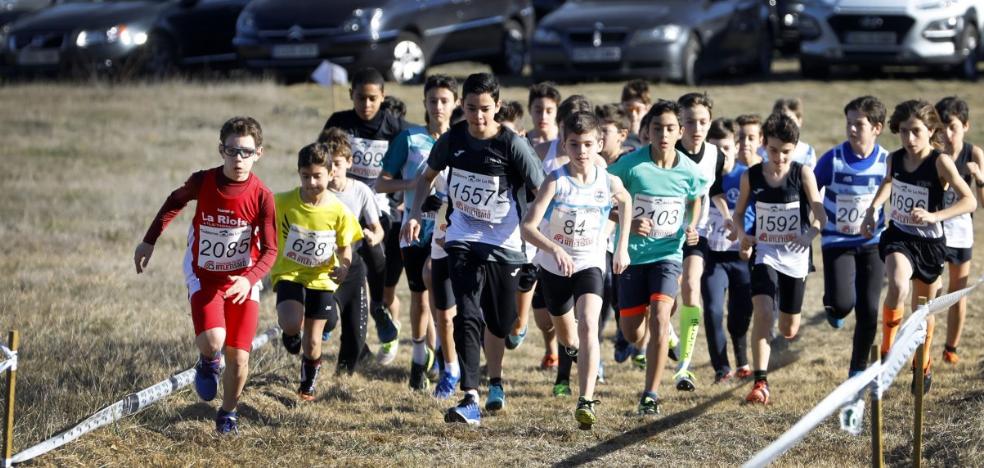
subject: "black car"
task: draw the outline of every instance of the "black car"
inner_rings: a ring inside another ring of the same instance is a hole
[[[648,0],[570,0],[557,10],[543,18],[535,31],[531,48],[531,61],[535,79],[566,80],[576,78],[628,78],[641,77],[674,80],[693,85],[709,74],[740,69],[767,74],[771,68],[773,41],[768,23],[769,7],[763,0],[668,0],[656,2]]]
[[[422,79],[428,66],[451,61],[475,60],[488,62],[496,73],[512,75],[521,73],[526,63],[528,38],[532,32],[534,17],[530,0],[342,0],[327,2],[303,0],[254,0],[245,9],[239,19],[234,43],[243,62],[248,68],[274,70],[289,76],[306,76],[325,59],[351,70],[372,66],[387,74],[388,78],[400,82],[417,82]]]
[[[54,4],[56,0],[0,0],[0,33],[7,33],[6,25],[12,22],[20,17],[32,12],[45,8]]]
[[[804,0],[768,0],[769,4],[771,8],[770,19],[772,26],[772,31],[775,42],[776,48],[784,54],[795,54],[799,51],[800,39],[799,29],[800,17],[804,9]]]
[[[232,44],[236,20],[248,0],[123,0],[117,1],[72,2],[57,5],[12,23],[2,46],[4,64],[19,73],[47,73],[52,72],[86,74],[108,72],[119,75],[134,75],[139,74],[164,75],[183,67],[206,65],[221,67],[237,64]]]

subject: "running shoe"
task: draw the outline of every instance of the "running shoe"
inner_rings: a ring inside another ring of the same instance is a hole
[[[399,344],[399,340],[398,338],[391,341],[382,343],[376,356],[376,360],[379,365],[387,365],[393,362],[396,358]]]
[[[320,364],[315,365],[302,362],[298,394],[301,399],[305,401],[313,401],[315,398],[315,385],[320,368]]]
[[[427,377],[428,370],[432,368],[434,364],[435,358],[434,352],[428,348],[425,347],[426,353],[426,364],[420,364],[411,362],[409,385],[411,389],[422,391],[429,389],[430,381]]]
[[[735,372],[735,378],[743,380],[752,377],[753,373],[748,365],[746,365],[738,368]]]
[[[713,384],[725,384],[730,383],[735,376],[735,372],[730,370],[720,370],[715,372],[715,376]]]
[[[300,333],[296,335],[288,335],[282,332],[282,342],[284,347],[288,353],[295,355],[299,354],[301,349],[302,339]]]
[[[679,353],[678,349],[680,342],[680,340],[671,324],[669,327],[669,337],[668,356],[671,360],[675,361],[679,361]]]
[[[385,308],[385,306],[380,305],[373,315],[378,340],[382,343],[392,342],[398,338],[400,328],[400,324],[393,320],[392,316]]]
[[[574,418],[580,425],[581,429],[589,429],[598,421],[595,413],[594,406],[601,402],[598,400],[590,400],[586,399],[582,396],[578,400],[574,414]]]
[[[863,373],[863,370],[849,370],[848,377],[849,379],[854,377]]]
[[[768,404],[770,395],[768,382],[764,380],[759,380],[754,383],[753,388],[746,397],[746,402],[751,403],[760,403],[764,405]]]
[[[444,419],[446,423],[465,423],[469,425],[476,426],[480,426],[481,416],[478,404],[474,396],[467,394],[464,398],[458,402],[456,406],[450,408],[446,411]]]
[[[622,363],[631,357],[633,353],[632,349],[634,348],[624,337],[621,332],[621,330],[617,330],[614,347],[614,360],[618,363]]]
[[[844,323],[844,318],[836,318],[833,314],[833,308],[829,307],[825,307],[825,316],[828,323],[831,327],[835,329],[839,329],[843,327]]]
[[[597,377],[597,383],[602,384],[606,383],[604,372],[604,362],[603,360],[599,360],[598,366]]]
[[[432,383],[436,382],[440,379],[441,373],[441,368],[440,361],[441,360],[437,359],[438,353],[434,352],[433,353],[435,356],[433,363],[426,373],[427,379]]]
[[[442,372],[441,377],[437,384],[433,393],[434,397],[441,400],[448,399],[454,396],[456,387],[460,379],[460,376],[454,376],[447,372]]]
[[[216,433],[223,435],[235,433],[238,434],[238,416],[235,411],[229,412],[219,408],[215,420]]]
[[[651,415],[660,415],[661,409],[658,396],[654,393],[648,392],[644,392],[640,401],[637,412],[640,416]]]
[[[552,391],[552,395],[555,397],[567,397],[572,395],[572,390],[571,390],[569,381],[564,380],[554,385]]]
[[[686,369],[681,369],[674,376],[677,391],[694,391],[696,387],[694,381],[695,377],[693,373]]]
[[[195,367],[196,371],[194,381],[194,385],[196,392],[203,401],[211,401],[216,397],[220,371],[220,359],[216,359],[210,360],[203,356],[200,356],[199,360]]]
[[[563,349],[566,355],[570,358],[573,363],[577,363],[578,352],[579,352],[578,348],[572,348],[564,346],[563,345]]]
[[[326,330],[322,332],[322,341],[325,342],[329,341],[331,336],[332,331]]]
[[[548,370],[557,368],[559,364],[559,356],[554,354],[546,354],[542,359],[540,366],[540,370]]]
[[[522,330],[521,334],[515,335],[511,334],[507,335],[505,342],[505,347],[510,350],[518,348],[524,341],[528,331],[528,326]]]
[[[943,361],[950,364],[957,364],[959,361],[959,357],[955,349],[952,352],[948,349],[944,349],[943,354]]]
[[[636,352],[632,357],[632,364],[636,367],[640,369],[645,370],[647,365],[647,359],[645,353],[636,351]]]
[[[923,372],[923,395],[928,394],[931,388],[932,383],[932,379],[931,362],[930,366],[926,368]],[[910,387],[911,393],[916,396],[916,388],[917,370],[915,365],[913,365],[912,370],[913,376]]]
[[[489,393],[486,400],[485,407],[486,410],[491,412],[500,411],[504,409],[506,402],[506,398],[504,390],[501,385],[489,385]]]

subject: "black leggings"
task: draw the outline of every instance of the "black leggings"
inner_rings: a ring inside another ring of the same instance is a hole
[[[880,257],[877,245],[863,247],[827,247],[822,250],[824,269],[824,292],[823,303],[830,314],[839,319],[843,319],[854,309],[856,313],[856,324],[850,368],[851,371],[863,371],[867,366],[870,349],[877,334],[879,302],[882,282],[884,277],[884,264]]]
[[[723,373],[732,370],[727,354],[727,343],[723,324],[725,313],[725,293],[727,290],[727,331],[731,338],[737,367],[748,365],[747,350],[747,334],[752,318],[751,282],[749,264],[748,260],[742,260],[737,252],[711,252],[707,259],[701,281],[701,288],[704,307],[703,314],[709,355],[715,371]]]
[[[365,346],[367,329],[368,311],[368,300],[366,296],[366,268],[361,259],[355,258],[345,280],[335,293],[335,299],[338,304],[341,328],[340,346],[338,358],[338,370],[350,373],[355,371],[362,351]]]

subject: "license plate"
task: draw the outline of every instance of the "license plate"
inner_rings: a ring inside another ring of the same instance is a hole
[[[591,48],[574,48],[572,51],[572,60],[575,62],[615,62],[621,60],[621,49],[618,47],[593,47]]]
[[[271,54],[273,58],[283,59],[306,58],[314,58],[318,56],[319,52],[317,44],[288,44],[286,45],[275,45],[272,50]]]
[[[19,52],[17,58],[17,63],[21,65],[51,65],[58,64],[60,60],[60,54],[58,49],[27,49]]]
[[[849,44],[858,45],[895,45],[897,42],[897,36],[895,32],[887,31],[850,31],[845,33],[845,42]]]

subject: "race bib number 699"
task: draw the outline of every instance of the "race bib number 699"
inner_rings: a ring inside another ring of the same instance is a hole
[[[352,165],[349,171],[351,174],[361,178],[373,180],[377,178],[382,171],[382,162],[389,145],[388,141],[363,139],[356,137],[352,137],[350,141],[352,153]]]

